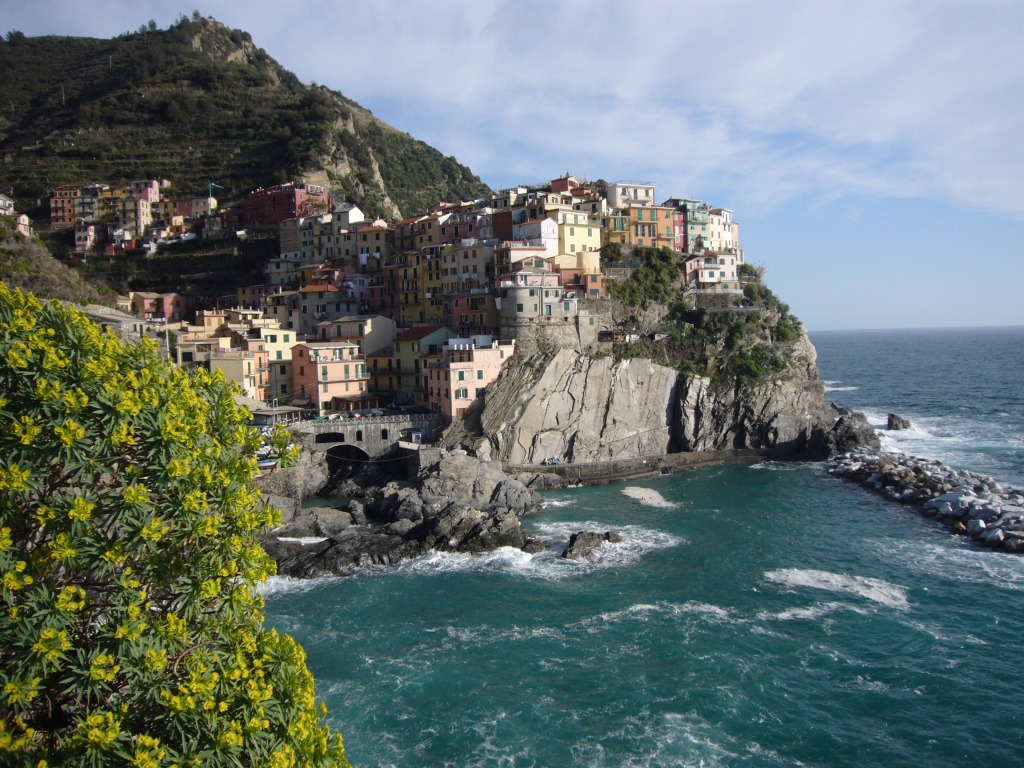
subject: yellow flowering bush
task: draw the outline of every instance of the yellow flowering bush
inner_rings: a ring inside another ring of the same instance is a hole
[[[266,628],[256,585],[273,572],[273,563],[257,544],[258,529],[276,522],[278,514],[250,486],[257,437],[225,380],[205,372],[186,373],[161,360],[150,343],[125,343],[88,321],[81,313],[0,286],[0,764],[7,766],[347,766],[340,736],[330,733],[301,649],[291,638]]]

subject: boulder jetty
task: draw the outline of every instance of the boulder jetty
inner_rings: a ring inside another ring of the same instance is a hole
[[[829,473],[848,481],[855,482],[887,499],[907,505],[925,516],[941,522],[956,533],[969,536],[980,545],[1012,552],[1024,552],[1024,491],[1003,486],[993,478],[967,471],[952,468],[938,461],[922,459],[898,453],[850,452],[831,458]]]

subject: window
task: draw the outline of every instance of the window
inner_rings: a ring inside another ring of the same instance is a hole
[[[286,374],[286,366],[282,364],[281,366],[280,364],[280,374],[282,375]]]
[[[524,310],[523,305],[522,303],[517,303],[516,306],[516,311],[521,314]]]
[[[484,372],[482,369],[478,369],[480,370],[477,370],[477,378],[478,380],[482,380],[484,376]]]
[[[465,371],[463,370],[459,370],[458,373],[458,381],[464,381],[465,379]]]
[[[326,382],[322,384],[322,392],[327,394],[328,390],[328,385]]]
[[[322,366],[322,378],[327,378],[328,376],[328,370],[327,366]]]
[[[279,360],[283,359],[283,353],[281,350],[277,350],[276,353],[276,359]]]
[[[304,366],[300,366],[299,369],[299,375],[302,376],[304,375]]]

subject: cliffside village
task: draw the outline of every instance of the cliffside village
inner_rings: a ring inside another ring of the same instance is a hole
[[[568,174],[542,187],[505,188],[491,198],[456,204],[443,203],[393,224],[367,217],[353,204],[334,202],[325,186],[288,184],[254,191],[236,206],[220,210],[211,184],[204,198],[164,199],[160,181],[138,181],[118,190],[99,184],[52,189],[50,228],[74,228],[76,252],[86,255],[99,248],[110,257],[141,248],[154,252],[165,242],[196,238],[206,240],[277,231],[281,249],[267,264],[264,283],[240,288],[227,309],[191,311],[185,295],[136,292],[120,299],[119,306],[166,343],[178,365],[220,369],[247,397],[273,407],[325,417],[387,406],[428,409],[448,421],[462,416],[515,353],[517,336],[531,326],[571,325],[580,339],[596,339],[595,319],[607,276],[628,276],[633,246],[669,247],[678,253],[689,291],[696,293],[741,293],[737,270],[744,257],[732,212],[697,200],[670,198],[656,205],[655,186],[643,183],[588,184]],[[620,260],[602,259],[602,249],[621,252]]]

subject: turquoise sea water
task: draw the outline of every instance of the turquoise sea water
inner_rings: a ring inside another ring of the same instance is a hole
[[[523,525],[562,543],[576,529],[617,530],[624,536],[594,563],[562,562],[553,550],[533,556],[505,549],[482,557],[434,555],[391,570],[368,571],[352,578],[303,582],[275,579],[266,588],[268,622],[302,641],[333,726],[343,732],[351,761],[363,766],[1018,766],[1024,749],[1024,677],[1019,660],[1024,634],[1024,558],[975,548],[935,524],[827,475],[820,464],[721,465],[633,484],[571,489],[547,494],[545,510]],[[857,334],[814,335],[821,369],[837,400],[882,414],[892,409],[915,422],[914,446],[961,457],[960,465],[1016,481],[1020,476],[1024,330],[970,336],[967,346],[1004,345],[1017,356],[965,387],[904,381],[908,374]],[[919,333],[893,333],[885,342],[897,361],[923,353]],[[983,434],[989,418],[1002,425],[1001,435],[970,447],[970,434]]]

